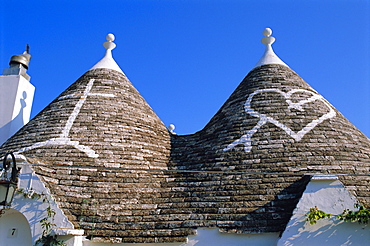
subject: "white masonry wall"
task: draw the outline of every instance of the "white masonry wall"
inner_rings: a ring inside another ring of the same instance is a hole
[[[0,77],[0,141],[0,145],[6,141],[10,137],[15,133],[29,121],[30,117],[31,111],[35,88],[30,82],[20,75],[5,75]]]
[[[184,243],[170,243],[136,244],[132,244],[118,243],[114,245],[121,246],[127,246],[131,245],[138,246],[229,246],[243,246],[247,245],[260,246],[272,246],[276,245],[279,238],[279,233],[263,233],[251,234],[245,233],[241,234],[229,233],[220,233],[218,228],[199,228],[196,235],[188,237],[188,242]],[[91,241],[87,240],[83,241],[83,246],[102,246],[113,245],[114,240],[113,238],[111,242],[108,240],[99,240],[99,238],[95,238],[95,239]]]
[[[366,225],[361,225],[356,222],[345,222],[335,218],[318,220],[317,224],[311,225],[306,220],[306,215],[312,207],[317,206],[319,210],[332,214],[340,214],[346,209],[355,210],[354,206],[357,202],[355,197],[351,194],[337,178],[336,176],[314,176],[307,186],[287,226],[287,227],[278,243],[279,246],[285,246],[298,245],[302,246],[323,245],[369,245],[370,239],[370,226]]]
[[[42,234],[43,230],[40,221],[47,216],[46,209],[48,207],[48,203],[41,200],[43,199],[35,199],[24,197],[24,194],[16,194],[12,203],[11,208],[22,214],[29,223],[29,228],[33,244]],[[81,239],[79,239],[83,234],[83,230],[75,229],[73,225],[58,206],[54,200],[50,199],[51,208],[55,210],[56,214],[54,218],[54,222],[56,225],[52,230],[58,235],[62,235],[63,240],[66,240],[68,246],[78,246],[82,245]],[[22,161],[18,155],[17,162],[17,167],[21,167],[21,172],[19,176],[19,180],[18,187],[31,192],[31,190],[39,194],[44,193],[51,199],[49,191],[31,168],[26,161]],[[76,241],[80,241],[80,243],[76,245]]]

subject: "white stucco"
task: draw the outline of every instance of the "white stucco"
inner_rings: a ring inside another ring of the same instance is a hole
[[[32,84],[21,75],[5,75],[0,77],[0,145],[6,141],[10,137],[15,133],[29,121],[30,117],[31,111],[35,88]]]
[[[18,211],[13,209],[8,209],[0,218],[0,246],[28,246],[33,245],[31,233],[29,224],[26,218]]]
[[[127,246],[131,245],[138,246],[227,246],[225,245],[240,246],[250,245],[257,246],[269,246],[276,245],[279,238],[279,233],[260,233],[256,234],[248,233],[237,234],[233,233],[221,233],[218,228],[198,228],[196,235],[188,237],[188,241],[185,243],[171,243],[163,244],[165,243],[142,244],[131,244],[119,243],[113,245],[121,246]],[[83,246],[97,246],[112,245],[112,243],[108,242],[99,242],[98,238],[95,242],[86,240],[83,242]]]
[[[333,214],[341,214],[344,209],[348,209],[355,210],[354,206],[357,202],[355,198],[343,185],[335,176],[314,176],[307,186],[287,226],[287,227],[278,243],[279,246],[304,245],[310,246],[315,245],[369,245],[370,239],[370,227],[367,225],[361,225],[356,222],[344,222],[334,218],[330,219],[323,219],[318,221],[317,224],[312,225],[306,221],[306,215],[310,209],[316,206],[321,210]]]
[[[115,61],[112,56],[112,54],[111,50],[107,50],[105,56],[97,63],[89,70],[91,70],[99,68],[106,68],[115,70],[119,72],[124,73]]]
[[[279,233],[244,233],[240,234],[230,233],[223,233],[219,232],[218,228],[208,229],[203,228],[197,230],[197,235],[189,237],[188,243],[180,246],[210,246],[208,245],[217,246],[223,246],[227,245],[240,246],[250,245],[257,246],[267,246],[276,245],[279,238]]]
[[[263,55],[259,61],[257,63],[254,68],[264,65],[271,64],[278,64],[283,65],[288,67],[275,53],[273,50],[272,45],[275,41],[275,38],[271,36],[272,32],[273,31],[269,28],[265,28],[263,32],[264,37],[265,36],[261,41],[262,43],[266,45],[265,51]]]
[[[278,64],[283,65],[288,67],[288,65],[283,62],[275,53],[271,45],[266,45],[265,51],[263,55],[254,67],[255,68],[263,65],[272,64]]]
[[[23,194],[16,194],[13,201],[11,208],[20,212],[25,217],[29,224],[33,243],[42,235],[42,229],[40,220],[46,217],[46,209],[49,205],[41,199],[24,198]],[[21,172],[19,176],[19,181],[18,188],[22,188],[26,190],[32,190],[37,193],[43,193],[51,196],[49,191],[33,171],[26,161],[22,162],[19,154],[17,157],[17,166],[21,167]],[[73,225],[59,208],[55,201],[51,200],[50,204],[56,213],[54,220],[56,226],[54,232],[58,235],[63,235],[67,239],[75,236],[79,236],[83,234],[83,230],[75,230]],[[78,246],[75,244],[68,244],[68,246]]]
[[[89,70],[91,70],[99,68],[106,68],[115,70],[119,72],[124,73],[113,58],[112,54],[112,50],[116,47],[116,44],[112,42],[115,40],[115,36],[113,34],[109,34],[106,36],[107,42],[103,43],[103,45],[106,49],[106,52],[104,57]]]

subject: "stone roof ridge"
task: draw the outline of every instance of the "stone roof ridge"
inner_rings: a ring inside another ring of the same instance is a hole
[[[115,40],[115,36],[111,33],[106,36],[106,38],[107,42],[104,42],[103,45],[106,49],[106,52],[103,58],[90,69],[91,70],[99,68],[106,68],[115,70],[124,74],[123,72],[116,62],[113,58],[112,54],[112,50],[116,47],[116,45],[113,41]]]
[[[265,28],[263,32],[264,38],[262,38],[261,42],[266,45],[265,51],[263,55],[259,61],[257,63],[254,68],[264,65],[271,64],[280,64],[289,67],[289,66],[282,61],[275,53],[273,50],[272,45],[275,41],[275,38],[271,36],[272,32],[273,31],[269,28]]]

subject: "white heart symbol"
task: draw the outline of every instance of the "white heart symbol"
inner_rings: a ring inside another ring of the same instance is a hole
[[[251,143],[251,139],[254,133],[261,127],[268,122],[272,123],[283,130],[294,139],[297,141],[299,141],[310,131],[319,124],[325,120],[336,116],[336,112],[328,102],[320,95],[316,94],[311,91],[306,90],[302,89],[293,89],[286,93],[278,89],[260,89],[262,90],[257,90],[250,94],[247,99],[244,106],[245,111],[252,116],[256,117],[260,119],[256,125],[244,135],[227,146],[223,151],[227,151],[239,144],[244,144],[245,148],[244,147],[245,151],[250,152],[252,148]],[[265,114],[257,112],[251,108],[251,104],[253,97],[257,94],[263,92],[275,92],[279,93],[283,96],[288,104],[288,109],[293,108],[298,110],[303,111],[302,105],[318,100],[322,101],[328,108],[329,112],[324,114],[320,117],[310,122],[299,131],[297,132],[271,117]],[[306,99],[299,101],[295,103],[291,101],[291,96],[298,92],[302,92],[307,93],[313,95]]]

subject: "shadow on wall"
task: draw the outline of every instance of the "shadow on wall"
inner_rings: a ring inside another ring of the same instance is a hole
[[[320,245],[324,243],[327,245],[368,245],[370,240],[370,225],[362,225],[356,222],[344,222],[334,217],[330,219],[322,219],[317,221],[317,223],[312,225],[306,221],[307,217],[306,215],[312,207],[316,206],[327,213],[336,214],[342,213],[344,209],[355,210],[354,206],[357,202],[356,198],[353,196],[339,180],[330,178],[324,179],[318,177],[311,180],[303,194],[301,199],[298,204],[291,219],[278,244],[279,245]]]
[[[24,109],[27,105],[25,99],[27,98],[27,94],[26,91],[23,91],[22,96],[22,98],[20,98],[20,109],[17,115],[11,121],[0,128],[0,144],[2,144],[9,138],[16,133],[19,129],[23,127],[25,123],[24,118]]]
[[[291,221],[293,229],[300,228],[294,232],[296,233],[291,233],[290,236],[279,241],[278,245],[281,246],[300,245],[304,246],[305,245],[309,246],[314,245],[320,245],[324,244],[329,245],[368,245],[370,238],[370,227],[367,225],[361,225],[356,222],[345,222],[334,218],[330,219],[326,219],[320,220],[314,225],[309,224],[309,222],[305,221],[306,217],[302,216],[299,218],[294,218],[292,222]]]

